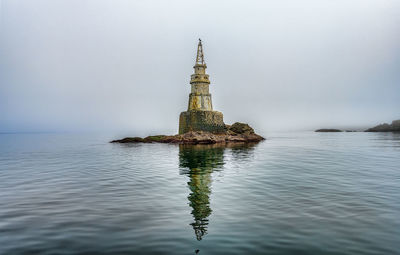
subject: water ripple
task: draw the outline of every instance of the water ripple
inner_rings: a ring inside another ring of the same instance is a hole
[[[160,144],[145,144],[123,145],[106,143],[111,137],[54,134],[0,135],[0,254],[193,254],[197,251],[202,254],[396,254],[400,248],[400,135],[388,133],[305,133],[271,133],[266,141],[258,145],[238,146],[183,146]]]

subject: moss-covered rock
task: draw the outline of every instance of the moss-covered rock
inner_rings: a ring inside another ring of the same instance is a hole
[[[196,131],[189,131],[182,134],[175,135],[171,136],[161,135],[149,136],[144,138],[136,137],[129,137],[119,140],[114,140],[110,142],[115,143],[166,143],[189,144],[217,144],[240,143],[252,143],[259,142],[265,139],[255,133],[253,128],[251,128],[248,124],[237,122],[230,126],[224,124],[223,128],[218,126],[219,133],[214,128],[209,131],[198,130]]]
[[[172,136],[156,136],[156,139],[147,137],[143,139],[141,138],[126,138],[119,140],[115,140],[111,143],[154,143],[152,142],[161,143],[165,143],[188,144],[213,144],[220,143],[218,144],[237,143],[250,143],[259,142],[266,139],[254,133],[252,134],[216,134],[208,132],[202,131],[191,131],[184,134],[180,134]]]
[[[148,136],[143,139],[144,141],[153,142],[158,142],[163,141],[161,140],[167,136],[165,135],[157,135],[153,136]]]
[[[230,131],[236,134],[246,134],[248,135],[253,134],[255,133],[253,128],[251,128],[248,124],[244,123],[237,122],[228,127],[228,131]]]
[[[118,140],[114,140],[110,142],[112,143],[134,143],[145,142],[143,138],[139,137],[128,137]]]

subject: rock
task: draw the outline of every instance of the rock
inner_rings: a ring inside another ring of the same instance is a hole
[[[114,140],[110,142],[112,143],[135,143],[144,142],[144,139],[140,137],[128,137],[118,140]]]
[[[236,122],[230,126],[226,125],[228,129],[228,131],[230,131],[237,134],[248,134],[246,135],[254,134],[254,129],[249,126],[249,125],[244,123]]]
[[[369,129],[365,130],[365,132],[400,132],[400,120],[395,120],[390,124],[386,124],[388,123],[381,124]]]
[[[317,129],[319,130],[315,130],[315,132],[344,132],[342,130],[336,129]]]
[[[149,142],[158,142],[163,140],[166,136],[164,135],[156,135],[154,136],[148,136],[143,139],[144,141]]]
[[[237,134],[233,135],[229,134],[214,134],[209,132],[201,131],[191,131],[184,134],[167,137],[161,142],[173,143],[186,144],[204,144],[227,143],[239,143],[258,142],[264,140],[264,138],[256,134]]]
[[[203,131],[190,131],[185,133],[172,136],[159,135],[155,136],[149,136],[145,138],[135,137],[130,138],[126,138],[119,140],[114,140],[110,143],[151,143],[155,142],[160,143],[166,143],[189,144],[210,144],[245,143],[252,143],[259,142],[266,139],[254,133],[254,131],[248,124],[240,123],[236,123],[231,126],[227,132],[221,134],[217,134],[209,132]]]

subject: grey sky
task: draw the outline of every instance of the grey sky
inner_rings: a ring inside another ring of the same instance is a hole
[[[310,129],[321,127],[366,126],[400,118],[400,1],[392,0],[216,1],[110,1],[54,0],[33,1],[1,0],[0,88],[0,132],[23,131],[109,130],[134,134],[177,133],[179,113],[187,108],[190,76],[194,62],[198,37],[202,38],[210,77],[214,109],[223,112],[226,124],[236,121],[248,122],[262,132],[279,129]]]

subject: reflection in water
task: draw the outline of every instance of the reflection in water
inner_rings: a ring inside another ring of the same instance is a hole
[[[243,144],[232,146],[230,146],[232,154],[233,159],[236,161],[238,161],[247,160],[247,159],[252,157],[256,143],[245,143],[247,144]]]
[[[190,178],[188,185],[190,192],[189,197],[188,195],[189,204],[192,208],[191,214],[193,215],[194,221],[191,225],[194,229],[197,240],[202,240],[202,238],[207,232],[208,222],[208,218],[211,214],[212,210],[210,207],[209,197],[211,193],[211,187],[212,179],[211,175],[214,170],[216,171],[221,170],[224,164],[224,151],[227,146],[215,145],[180,145],[179,150],[179,160],[181,171],[180,173],[186,175]],[[253,145],[236,145],[232,147],[231,145],[233,157],[239,159],[248,157],[252,150]]]
[[[374,141],[381,142],[379,145],[383,147],[400,147],[400,132],[379,132],[375,133],[372,133],[371,137],[370,139]]]
[[[187,175],[190,179],[188,183],[188,186],[191,192],[188,197],[190,206],[192,207],[192,214],[194,218],[194,222],[191,224],[195,232],[197,240],[201,240],[207,231],[208,219],[212,211],[210,207],[209,197],[211,192],[211,174],[214,169],[220,169],[224,163],[223,157],[224,153],[224,148],[219,146],[216,147],[211,145],[180,145],[179,156],[180,161],[181,173]]]

